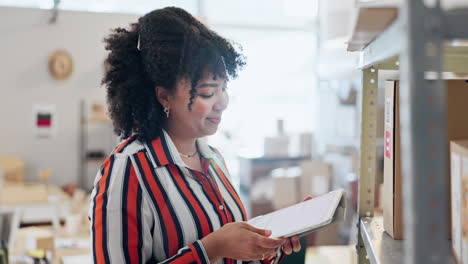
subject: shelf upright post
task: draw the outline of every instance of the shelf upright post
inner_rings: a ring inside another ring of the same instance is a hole
[[[80,115],[79,126],[79,147],[78,145],[79,153],[79,187],[83,189],[86,189],[86,180],[85,173],[86,175],[85,162],[85,156],[86,158],[85,152],[86,146],[85,148],[86,143],[85,128],[86,117],[85,110],[86,108],[85,101],[82,99],[79,104],[79,111]]]
[[[422,0],[405,0],[400,11],[400,16],[403,20],[403,44],[400,60],[401,92],[400,92],[402,168],[403,178],[404,233],[405,263],[412,264],[449,263],[448,222],[449,209],[448,205],[449,189],[447,134],[446,127],[446,99],[444,83],[441,79],[443,49],[442,15],[439,0],[435,7],[426,7]],[[425,80],[424,75],[425,71],[431,71],[437,73],[438,78],[434,80]]]
[[[361,135],[360,142],[361,146],[360,161],[358,209],[359,220],[363,217],[371,217],[374,213],[375,172],[376,166],[376,135],[377,113],[377,95],[378,91],[377,87],[378,79],[378,70],[372,66],[367,68],[363,69],[363,75],[362,80],[363,84],[362,99]],[[369,263],[362,239],[359,234],[357,247],[359,258],[359,263]],[[360,235],[360,225],[358,221],[358,232]]]

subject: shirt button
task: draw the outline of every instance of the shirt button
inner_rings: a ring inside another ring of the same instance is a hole
[[[219,205],[218,209],[219,207],[219,210],[224,210],[224,206],[223,205]]]

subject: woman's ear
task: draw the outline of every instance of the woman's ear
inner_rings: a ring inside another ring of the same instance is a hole
[[[167,89],[161,86],[156,86],[155,89],[155,94],[158,101],[163,107],[167,107],[169,104],[171,97],[171,92]]]

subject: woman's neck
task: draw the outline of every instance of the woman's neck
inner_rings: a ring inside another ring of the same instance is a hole
[[[178,152],[184,155],[191,155],[196,152],[196,138],[185,137],[179,133],[176,132],[178,131],[169,127],[165,127],[166,132],[169,134],[171,139],[176,147],[178,151]]]

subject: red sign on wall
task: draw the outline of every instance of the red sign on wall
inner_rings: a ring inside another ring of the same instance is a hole
[[[52,123],[52,117],[51,113],[37,113],[37,126],[40,127],[51,127]]]
[[[50,138],[55,133],[56,125],[56,109],[55,105],[49,104],[33,104],[33,132],[36,137],[41,138]]]
[[[387,158],[391,158],[391,146],[392,136],[390,131],[386,131],[385,136],[385,155]]]

